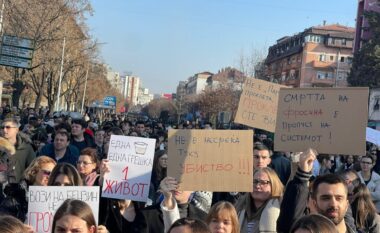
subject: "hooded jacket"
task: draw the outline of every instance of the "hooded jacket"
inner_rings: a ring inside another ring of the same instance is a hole
[[[3,151],[0,157],[4,159],[7,157],[7,161],[8,181],[10,183],[19,183],[23,176],[24,171],[36,157],[35,153],[32,147],[31,142],[27,135],[23,135],[22,133],[18,133],[16,140],[17,140],[15,147],[16,150],[14,154],[9,156]]]

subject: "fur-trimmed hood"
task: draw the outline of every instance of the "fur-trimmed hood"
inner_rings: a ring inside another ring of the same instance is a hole
[[[15,148],[6,138],[0,137],[0,151],[7,153],[9,155],[11,155],[15,154],[16,151]]]

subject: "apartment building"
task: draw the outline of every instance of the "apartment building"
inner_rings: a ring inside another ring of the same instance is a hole
[[[380,6],[378,0],[359,0],[358,3],[357,15],[356,20],[356,30],[355,37],[354,52],[358,52],[361,47],[363,42],[364,42],[370,39],[372,34],[371,30],[368,30],[369,25],[366,19],[365,20],[364,12],[369,11],[371,11],[380,12]]]
[[[302,32],[292,36],[286,36],[277,40],[276,44],[269,48],[268,55],[265,61],[266,69],[265,74],[271,81],[294,87],[342,87],[347,86],[347,77],[351,66],[352,60],[353,38],[354,40],[355,29],[337,24],[316,26],[306,29]]]

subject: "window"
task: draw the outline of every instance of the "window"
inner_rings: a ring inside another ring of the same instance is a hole
[[[320,79],[325,79],[325,75],[324,72],[322,72],[318,71],[317,74],[317,78]]]
[[[338,76],[337,79],[340,80],[346,80],[348,75],[348,73],[346,72],[338,72]]]
[[[320,54],[319,57],[319,61],[326,61],[326,55],[324,54]]]
[[[348,64],[352,64],[353,58],[351,57],[347,57],[347,62]]]
[[[317,71],[317,79],[332,79],[333,77],[333,73],[331,72],[329,72]]]
[[[343,62],[345,61],[345,57],[340,57],[340,62],[344,63]]]
[[[295,70],[291,69],[293,70],[290,70],[289,75],[289,79],[295,79]]]
[[[374,111],[378,111],[380,109],[379,100],[380,99],[379,96],[375,96],[375,103],[373,107],[373,108]]]
[[[342,45],[346,45],[346,39],[344,37],[341,42]]]
[[[283,72],[281,76],[281,80],[284,81],[286,80],[286,72]]]
[[[330,55],[330,61],[334,61],[334,56]]]

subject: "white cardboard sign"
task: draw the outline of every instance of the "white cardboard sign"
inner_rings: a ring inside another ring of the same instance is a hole
[[[146,202],[148,197],[155,147],[155,139],[151,139],[139,137],[132,137],[116,135],[112,135],[109,144],[108,159],[111,172],[105,174],[102,190],[102,197],[114,198],[123,200],[125,199],[137,201]]]
[[[99,186],[30,186],[28,194],[28,213],[27,217],[28,221],[28,224],[32,226],[36,233],[48,233],[52,232],[53,217],[56,211],[66,199],[74,199],[81,200],[87,203],[91,208],[93,212],[96,222],[98,222],[99,204],[99,197],[100,199],[99,190]]]

